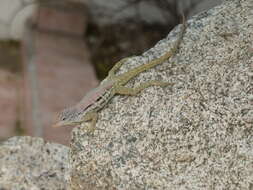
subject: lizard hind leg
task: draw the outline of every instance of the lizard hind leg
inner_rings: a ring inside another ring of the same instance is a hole
[[[159,86],[164,87],[169,85],[173,85],[173,83],[157,81],[156,80],[152,80],[152,81],[145,82],[140,84],[138,87],[132,88],[127,87],[123,86],[119,86],[115,89],[115,93],[117,94],[124,95],[129,95],[134,96],[141,92],[143,90],[149,87],[154,86]]]

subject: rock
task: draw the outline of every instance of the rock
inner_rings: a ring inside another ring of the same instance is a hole
[[[2,143],[0,147],[0,189],[3,190],[27,190],[48,189],[52,190],[57,189],[67,189],[67,181],[69,168],[68,165],[68,154],[69,148],[59,144],[51,143],[46,142],[40,138],[26,137],[14,137]]]
[[[130,82],[127,86],[137,86],[144,81],[156,79],[176,83],[172,86],[163,88],[157,87],[150,87],[135,97],[123,96],[117,96],[100,112],[94,135],[90,134],[81,127],[77,127],[72,131],[71,158],[71,189],[78,189],[215,189],[248,189],[253,187],[253,169],[252,165],[253,153],[253,103],[252,90],[253,62],[252,41],[253,21],[251,0],[230,0],[219,6],[195,16],[187,22],[188,27],[178,53],[163,64],[140,75]],[[145,63],[160,56],[173,45],[179,31],[178,26],[169,36],[141,56],[132,58],[119,70],[120,74],[134,67]]]

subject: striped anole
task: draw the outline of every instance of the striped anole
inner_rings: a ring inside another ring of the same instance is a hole
[[[108,76],[98,87],[94,89],[89,92],[83,97],[81,101],[74,106],[64,109],[60,114],[58,118],[58,122],[52,126],[58,127],[63,126],[84,125],[85,122],[91,121],[89,128],[92,132],[95,128],[96,122],[98,118],[98,111],[102,109],[114,96],[118,94],[123,95],[128,95],[135,96],[144,89],[153,86],[159,86],[163,87],[171,84],[171,83],[154,80],[142,83],[138,87],[134,88],[125,87],[124,85],[130,80],[136,76],[140,73],[145,71],[158,65],[162,63],[175,54],[178,49],[184,33],[186,26],[184,19],[183,20],[183,25],[177,40],[175,44],[170,51],[166,52],[164,55],[145,64],[136,67],[131,70],[119,75],[115,75],[115,73],[122,65],[128,58],[123,59],[115,64],[115,66],[109,71]]]

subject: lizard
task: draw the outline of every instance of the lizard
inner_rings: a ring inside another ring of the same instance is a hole
[[[171,49],[163,55],[145,64],[136,67],[122,74],[116,75],[116,73],[120,68],[129,58],[124,58],[115,64],[113,68],[109,71],[108,75],[104,81],[102,81],[100,85],[89,92],[82,98],[80,102],[73,106],[65,109],[59,114],[57,123],[54,124],[53,127],[68,126],[74,126],[79,125],[84,126],[85,123],[90,121],[90,125],[88,127],[89,131],[94,131],[96,123],[98,119],[98,113],[116,94],[123,95],[127,95],[134,96],[146,88],[153,86],[159,86],[163,87],[172,84],[168,82],[163,82],[155,80],[148,81],[140,84],[138,87],[132,88],[124,86],[126,84],[133,78],[139,74],[162,63],[172,56],[176,53],[182,40],[186,27],[185,20],[183,16],[183,22],[182,27],[180,30],[179,35],[175,43]]]

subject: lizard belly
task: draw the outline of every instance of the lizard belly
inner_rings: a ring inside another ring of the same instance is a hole
[[[82,110],[86,110],[89,107],[93,107],[92,105],[99,101],[101,100],[99,99],[105,99],[109,89],[111,89],[113,85],[113,82],[109,81],[99,86],[98,87],[93,89],[86,94],[78,104],[77,107]]]

